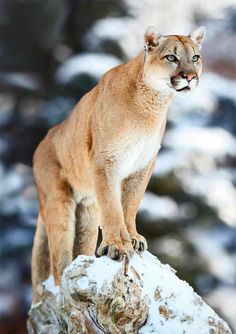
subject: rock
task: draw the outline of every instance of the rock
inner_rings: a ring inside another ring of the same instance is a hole
[[[38,288],[42,299],[32,306],[29,312],[28,325],[28,334],[59,333],[108,333],[117,334],[122,333],[131,334],[138,333],[142,334],[153,333],[163,334],[167,333],[216,334],[228,334],[232,333],[227,324],[217,316],[215,312],[207,305],[201,299],[186,282],[180,280],[170,266],[162,264],[158,259],[147,252],[140,255],[135,254],[130,261],[116,262],[104,256],[100,258],[85,256],[79,256],[65,270],[62,277],[61,287],[55,286],[51,276]]]

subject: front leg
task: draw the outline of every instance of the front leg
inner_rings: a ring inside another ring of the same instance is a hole
[[[115,167],[110,162],[109,165],[105,164],[104,168],[97,166],[95,173],[95,184],[97,199],[101,212],[101,223],[103,239],[101,244],[97,251],[98,255],[103,255],[107,254],[110,258],[121,261],[125,255],[129,257],[133,254],[133,249],[130,237],[125,224],[121,202],[121,187]]]
[[[122,186],[122,204],[125,223],[127,227],[130,236],[132,240],[133,247],[138,253],[147,249],[147,243],[144,237],[139,234],[136,229],[136,223],[135,221],[138,209],[143,196],[152,173],[156,159],[156,155],[151,161],[146,168],[133,174],[124,180]]]

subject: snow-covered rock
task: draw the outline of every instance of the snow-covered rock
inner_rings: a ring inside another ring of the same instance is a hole
[[[51,333],[120,333],[133,334],[137,333],[144,334],[154,333],[163,334],[179,333],[192,334],[230,334],[231,332],[227,324],[217,316],[215,312],[207,305],[201,299],[188,284],[177,277],[174,270],[170,266],[162,264],[158,259],[146,251],[141,255],[134,255],[130,261],[116,262],[104,256],[100,258],[80,256],[65,269],[60,287],[55,287],[51,278],[41,285],[41,301],[33,305],[29,313],[28,330],[30,334]]]

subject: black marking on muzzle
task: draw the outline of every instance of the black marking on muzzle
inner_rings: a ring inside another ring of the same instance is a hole
[[[191,88],[188,86],[186,86],[180,89],[176,89],[177,92],[180,92],[185,90],[189,90],[190,92]]]

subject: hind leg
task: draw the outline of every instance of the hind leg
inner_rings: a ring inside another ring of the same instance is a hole
[[[33,296],[33,301],[34,303],[38,301],[38,294],[37,289],[38,285],[42,282],[49,276],[50,272],[49,250],[48,245],[48,240],[45,228],[42,219],[41,215],[39,214],[36,230],[33,247],[32,256],[32,274]]]
[[[86,255],[94,255],[96,248],[98,233],[98,224],[99,216],[98,207],[96,203],[90,203],[83,201],[77,205],[76,212],[75,238],[74,245],[74,258],[81,254]]]
[[[59,180],[58,184],[54,185],[51,191],[47,196],[47,197],[44,209],[46,228],[48,236],[49,244],[50,255],[51,273],[53,274],[56,286],[60,284],[61,276],[64,269],[72,262],[73,256],[74,233],[75,221],[75,203],[72,195],[65,191],[63,187]]]
[[[61,275],[65,267],[71,263],[73,254],[74,231],[75,219],[75,202],[72,189],[66,178],[63,170],[59,162],[54,145],[54,134],[57,129],[52,129],[44,140],[40,144],[36,150],[33,160],[33,170],[38,193],[39,197],[40,209],[47,233],[50,257],[50,262],[51,272],[54,276],[55,284],[60,284]]]

